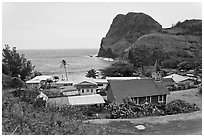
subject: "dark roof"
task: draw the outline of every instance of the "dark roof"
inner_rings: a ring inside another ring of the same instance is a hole
[[[171,78],[162,78],[162,82],[174,83],[174,80]]]
[[[130,97],[139,97],[150,96],[157,95],[168,94],[169,92],[165,86],[164,86],[162,82],[156,82],[152,79],[134,79],[132,80],[110,80],[110,86],[109,84],[108,88],[111,88],[113,95],[118,102],[122,102],[123,98]]]
[[[161,71],[161,69],[158,63],[157,64],[157,59],[153,68],[153,72],[160,71]]]

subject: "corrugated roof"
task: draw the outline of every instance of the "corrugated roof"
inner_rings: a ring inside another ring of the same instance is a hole
[[[107,80],[127,80],[138,79],[142,79],[139,77],[106,77]]]
[[[163,78],[171,78],[177,83],[184,81],[191,78],[180,75],[176,74],[172,74]]]
[[[43,80],[51,79],[53,76],[47,75],[40,75],[42,76],[37,76],[30,80],[26,81],[27,85],[29,83],[39,83]]]
[[[71,105],[85,105],[100,104],[105,103],[105,100],[104,102],[103,97],[98,94],[92,94],[94,95],[90,95],[76,96],[68,97],[69,103]]]
[[[109,80],[110,84],[108,88],[111,88],[113,93],[113,95],[117,101],[122,102],[123,99],[127,97],[139,97],[150,96],[157,95],[168,94],[169,92],[165,86],[164,86],[162,82],[156,82],[152,79],[134,79],[132,80]]]
[[[173,79],[171,78],[162,78],[162,82],[165,82],[174,83]]]
[[[72,81],[57,81],[56,84],[63,84],[74,83]]]

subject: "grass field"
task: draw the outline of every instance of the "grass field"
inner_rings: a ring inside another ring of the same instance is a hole
[[[168,102],[179,99],[187,101],[189,103],[198,105],[201,110],[196,112],[190,113],[172,115],[160,116],[145,117],[136,119],[98,119],[86,121],[85,123],[89,122],[88,126],[93,126],[94,130],[96,130],[101,131],[99,129],[104,128],[102,127],[106,128],[106,132],[98,133],[99,134],[116,134],[114,135],[121,134],[141,134],[152,135],[156,134],[167,135],[176,135],[197,134],[202,134],[202,98],[201,94],[199,94],[197,89],[188,89],[190,90],[175,91],[170,93],[167,98]],[[135,126],[141,124],[145,126],[146,128],[145,130],[141,131],[135,128]]]

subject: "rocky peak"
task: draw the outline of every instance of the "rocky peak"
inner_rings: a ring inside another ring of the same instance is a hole
[[[120,55],[134,43],[140,36],[151,33],[156,32],[158,32],[162,30],[162,26],[150,16],[143,13],[136,13],[130,12],[125,15],[121,14],[119,14],[114,18],[109,30],[105,37],[101,42],[101,46],[99,51],[98,56],[103,57],[110,57],[109,55],[110,53],[112,57],[120,57]]]

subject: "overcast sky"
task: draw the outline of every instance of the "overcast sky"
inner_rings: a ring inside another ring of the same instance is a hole
[[[79,48],[99,48],[101,39],[105,36],[108,31],[114,17],[118,14],[126,14],[129,12],[141,12],[145,13],[149,15],[157,21],[165,28],[169,27],[179,21],[183,21],[187,19],[202,19],[202,3],[183,3],[185,2],[177,3],[178,2],[170,3],[160,3],[156,2],[152,3],[148,2],[144,3],[90,3],[47,3],[49,2],[41,3],[24,3],[20,2],[14,3],[8,2],[10,3],[3,3],[2,22],[2,27],[3,31],[2,35],[3,39],[3,45],[6,44],[17,47],[17,49],[56,49]]]

